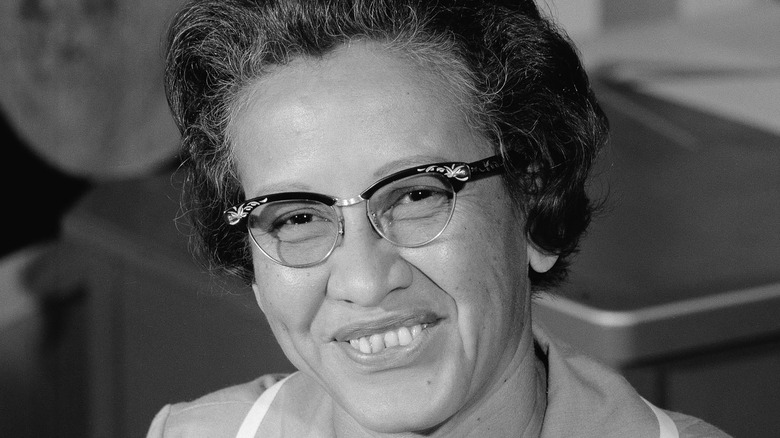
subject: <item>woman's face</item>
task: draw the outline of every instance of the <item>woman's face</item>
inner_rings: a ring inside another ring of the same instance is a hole
[[[495,385],[517,350],[521,333],[528,330],[527,247],[520,222],[498,176],[470,183],[458,193],[456,208],[449,226],[438,239],[420,248],[399,248],[375,234],[361,204],[342,209],[346,234],[327,260],[311,268],[290,268],[275,264],[253,246],[255,279],[254,289],[260,305],[284,351],[295,366],[317,380],[345,412],[363,427],[384,432],[428,429],[445,421],[457,412],[475,405]],[[445,161],[473,161],[493,155],[486,141],[470,129],[449,92],[426,72],[385,54],[376,46],[354,43],[321,60],[297,60],[273,72],[246,91],[244,104],[231,124],[235,157],[242,185],[248,198],[283,191],[312,191],[347,199],[355,196],[379,178],[407,167]],[[360,344],[373,341],[380,351],[367,353],[360,350]],[[375,342],[387,338],[390,345]]]

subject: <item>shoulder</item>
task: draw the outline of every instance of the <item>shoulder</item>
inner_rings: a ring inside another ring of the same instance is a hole
[[[263,376],[250,382],[222,389],[211,393],[192,401],[168,405],[162,408],[152,422],[147,437],[180,437],[185,438],[234,436],[246,415],[259,396],[272,385],[287,376],[283,374],[273,374]]]
[[[669,411],[665,411],[668,416],[673,420],[678,430],[680,438],[731,438],[731,436],[712,425],[700,419],[680,413]]]
[[[621,437],[657,437],[660,419],[654,409],[659,410],[645,401],[622,375],[546,334],[541,326],[534,325],[534,334],[548,374],[548,404],[544,422],[544,436],[556,437],[565,436]],[[729,438],[729,436],[715,427],[697,418],[675,412],[663,411],[675,425],[680,438]]]

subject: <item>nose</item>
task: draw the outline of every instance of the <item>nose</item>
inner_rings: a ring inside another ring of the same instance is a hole
[[[387,295],[393,291],[410,287],[412,280],[412,268],[401,256],[397,247],[377,234],[370,223],[363,209],[357,208],[347,208],[342,210],[344,217],[344,233],[339,246],[335,248],[328,261],[330,272],[327,285],[327,296],[331,299],[344,301],[367,307],[378,306]]]

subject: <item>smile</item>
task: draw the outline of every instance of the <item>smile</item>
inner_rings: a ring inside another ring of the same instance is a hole
[[[378,353],[387,348],[409,345],[420,333],[428,327],[429,323],[417,324],[409,326],[403,326],[397,329],[387,331],[383,333],[379,333],[352,339],[348,341],[352,348],[365,354],[373,354]]]

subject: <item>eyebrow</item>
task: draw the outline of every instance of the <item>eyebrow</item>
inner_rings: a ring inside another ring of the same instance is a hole
[[[304,184],[296,182],[281,182],[279,183],[273,183],[264,185],[258,190],[253,191],[251,194],[245,194],[245,200],[277,193],[292,192],[313,192],[312,188]]]
[[[372,175],[378,180],[399,171],[418,166],[451,161],[439,156],[427,155],[422,154],[406,157],[386,163],[378,168]],[[275,193],[300,191],[305,192],[317,192],[311,186],[298,182],[288,181],[263,185],[258,191],[254,191],[251,195],[246,196],[246,199],[262,196]],[[357,190],[365,190],[365,186]]]
[[[374,172],[374,176],[378,179],[382,178],[398,171],[404,170],[412,167],[437,163],[452,161],[453,160],[448,160],[440,156],[426,155],[420,154],[392,161],[381,166]]]

